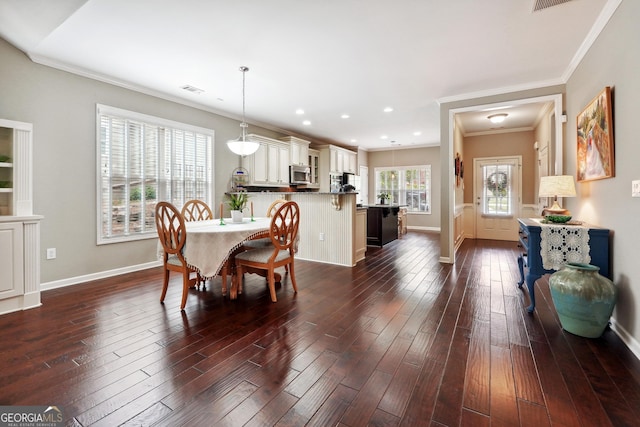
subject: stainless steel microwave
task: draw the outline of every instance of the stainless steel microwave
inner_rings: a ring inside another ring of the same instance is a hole
[[[290,165],[290,184],[310,184],[310,167],[301,165]]]

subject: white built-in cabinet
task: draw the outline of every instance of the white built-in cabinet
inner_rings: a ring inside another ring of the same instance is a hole
[[[33,177],[32,164],[32,124],[0,119],[0,255],[0,314],[40,306],[40,224],[41,216],[33,215],[32,181]]]
[[[309,166],[309,148],[310,142],[299,138],[289,136],[285,137],[279,139],[289,144],[290,154],[290,164],[295,165]]]
[[[367,246],[367,209],[360,208],[356,210],[355,220],[354,241],[354,257],[355,263],[365,258],[366,254]]]
[[[332,145],[326,145],[324,146],[314,147],[319,150],[321,154],[321,163],[327,158],[330,173],[343,173],[345,172],[357,174],[357,153],[344,148]]]
[[[290,149],[288,143],[254,134],[249,135],[249,137],[260,144],[259,149],[252,155],[246,157],[244,163],[249,173],[249,185],[260,186],[289,186],[289,180]]]
[[[319,181],[320,191],[330,191],[330,174],[335,173],[351,173],[358,174],[357,165],[357,153],[341,147],[333,145],[313,146],[319,153]]]
[[[310,166],[310,183],[306,187],[313,188],[318,188],[322,191],[329,192],[329,174],[334,173],[349,173],[358,174],[357,153],[339,146],[331,145],[326,145],[310,148],[310,142],[299,138],[289,136],[278,139],[274,139],[254,134],[248,136],[254,141],[259,143],[259,149],[253,154],[244,158],[243,163],[249,174],[249,186],[281,187],[289,185],[289,165],[296,165]]]
[[[320,154],[318,150],[312,149],[308,149],[308,162],[310,169],[310,184],[308,184],[308,187],[317,188],[320,186],[319,179],[320,166],[319,164]]]

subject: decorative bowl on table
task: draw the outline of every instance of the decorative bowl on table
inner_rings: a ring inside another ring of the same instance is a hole
[[[566,223],[571,220],[572,216],[566,215],[546,215],[545,218],[546,221],[552,223]]]

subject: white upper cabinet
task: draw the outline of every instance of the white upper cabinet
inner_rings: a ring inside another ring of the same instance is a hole
[[[309,152],[309,148],[310,142],[299,138],[288,136],[279,139],[289,144],[290,154],[290,165],[298,165],[309,166],[308,160]]]
[[[357,153],[341,147],[332,145],[313,146],[319,153],[319,168],[318,179],[320,191],[330,191],[330,174],[347,172],[357,174]]]
[[[310,168],[310,183],[307,185],[310,187],[319,187],[320,185],[319,181],[320,171],[319,162],[320,154],[318,150],[312,149],[308,149],[308,160]]]
[[[249,173],[249,185],[260,186],[289,186],[289,180],[290,148],[288,143],[258,135],[253,134],[248,136],[254,141],[259,142],[260,146],[256,153],[246,157],[245,164]]]

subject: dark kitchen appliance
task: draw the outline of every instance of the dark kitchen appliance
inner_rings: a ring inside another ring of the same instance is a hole
[[[352,173],[348,173],[346,172],[342,174],[342,185],[350,185],[354,187],[356,186],[356,175]]]

